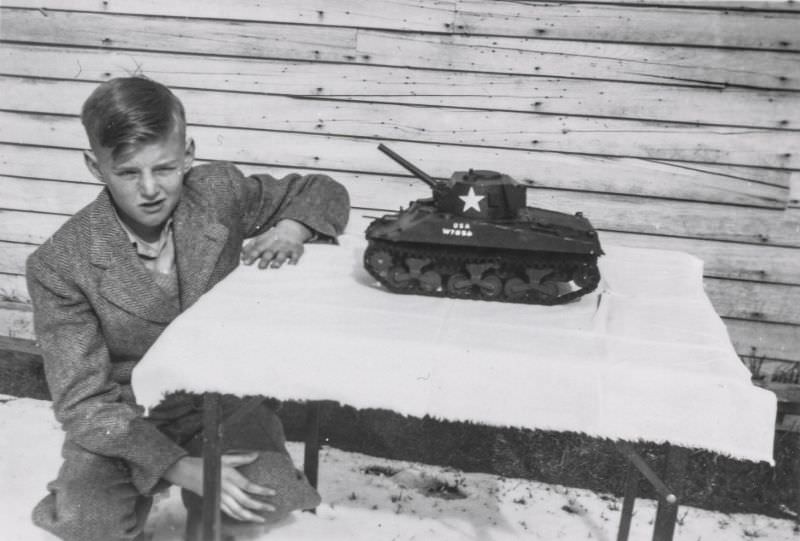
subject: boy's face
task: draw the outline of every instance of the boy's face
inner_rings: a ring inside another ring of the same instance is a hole
[[[146,241],[155,241],[160,234],[163,225],[171,215],[180,199],[184,173],[190,168],[194,155],[194,141],[186,140],[182,129],[176,127],[169,136],[157,141],[142,144],[115,159],[110,148],[97,148],[85,152],[86,164],[96,178],[107,185],[121,220],[133,231]]]

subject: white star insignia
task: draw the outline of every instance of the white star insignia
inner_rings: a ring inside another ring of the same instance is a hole
[[[467,195],[463,196],[458,196],[464,203],[463,213],[470,209],[473,209],[478,212],[481,212],[480,206],[480,202],[486,197],[482,195],[480,196],[475,194],[473,187],[470,187]]]

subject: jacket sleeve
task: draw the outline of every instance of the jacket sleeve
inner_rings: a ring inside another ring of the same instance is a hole
[[[334,238],[343,232],[348,220],[350,207],[349,195],[343,186],[326,175],[316,174],[309,175],[291,174],[280,179],[264,174],[245,177],[239,172],[234,181],[234,190],[243,209],[243,228],[245,237],[250,237],[268,229],[282,219],[292,219],[302,223],[314,231],[317,235]]]
[[[124,398],[131,391],[112,380],[110,359],[99,321],[92,307],[75,283],[39,259],[34,254],[27,261],[27,281],[34,309],[34,327],[43,354],[45,374],[52,397],[55,416],[65,430],[67,439],[95,454],[123,459],[130,467],[133,483],[142,494],[149,494],[168,468],[187,453],[154,426],[143,419],[143,409]]]

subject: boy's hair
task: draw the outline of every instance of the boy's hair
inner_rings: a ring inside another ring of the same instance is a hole
[[[112,79],[99,85],[84,103],[81,114],[81,119],[92,148],[102,147],[111,149],[113,157],[117,158],[133,147],[145,143],[157,141],[168,136],[176,126],[176,121],[180,130],[185,130],[185,112],[180,100],[164,85],[143,77],[127,77]]]

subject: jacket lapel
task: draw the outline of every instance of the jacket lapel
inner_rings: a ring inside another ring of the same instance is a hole
[[[148,270],[139,261],[135,251],[117,219],[108,191],[104,189],[98,197],[90,215],[92,244],[90,250],[92,263],[105,271],[102,276],[100,284],[100,294],[114,305],[139,317],[153,322],[168,323],[177,316],[180,308],[169,302],[154,281]]]
[[[190,197],[184,197],[178,205],[174,214],[173,224],[176,250],[176,257],[180,287],[181,309],[191,306],[206,290],[209,280],[228,238],[229,232],[227,227],[217,222],[213,212]]]

